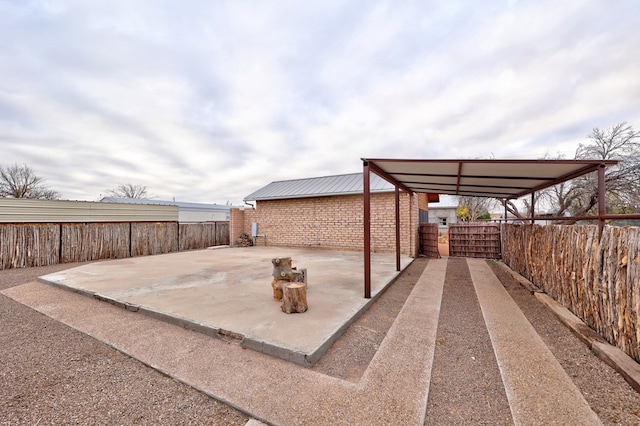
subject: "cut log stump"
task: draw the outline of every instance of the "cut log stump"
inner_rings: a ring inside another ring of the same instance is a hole
[[[303,283],[292,283],[284,286],[283,289],[283,298],[281,306],[282,311],[288,314],[293,313],[303,313],[308,309],[305,284]]]
[[[289,282],[291,281],[274,279],[272,282],[273,293],[273,297],[275,301],[282,301],[283,297],[283,287],[291,283]]]
[[[299,270],[295,270],[295,268],[294,268],[292,277],[291,282],[305,283],[304,284],[306,289],[307,287],[308,289],[307,282],[307,269],[303,268]]]
[[[293,273],[294,268],[292,268],[292,259],[289,257],[283,257],[281,258],[276,258],[272,259],[273,269],[273,278],[276,280],[281,280],[292,281]]]

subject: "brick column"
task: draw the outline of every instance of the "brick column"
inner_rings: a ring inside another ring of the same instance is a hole
[[[229,225],[230,239],[230,245],[233,246],[240,236],[244,231],[244,210],[237,208],[230,208],[230,221]]]

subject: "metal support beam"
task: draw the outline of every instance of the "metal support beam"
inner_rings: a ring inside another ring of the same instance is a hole
[[[507,222],[507,216],[508,212],[507,207],[507,201],[506,197],[503,201],[504,205],[504,219],[505,225]]]
[[[531,202],[530,215],[531,219],[530,223],[533,224],[534,224],[535,210],[535,191],[531,193]]]
[[[395,227],[396,245],[395,243],[396,249],[396,271],[400,271],[401,267],[400,258],[400,189],[396,185],[395,190]]]
[[[371,216],[370,181],[370,169],[368,161],[363,161],[363,198],[364,206],[363,210],[364,234],[364,298],[371,298]]]
[[[605,223],[604,215],[606,214],[605,193],[605,164],[601,164],[598,169],[598,210],[599,220],[598,224],[599,228],[599,239],[601,238]]]

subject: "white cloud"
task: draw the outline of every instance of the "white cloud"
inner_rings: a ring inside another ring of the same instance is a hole
[[[173,2],[106,2],[42,1],[0,2],[0,52],[0,164],[26,163],[68,198],[93,199],[120,183],[144,184],[158,197],[188,201],[240,203],[244,196],[273,180],[359,171],[361,157],[451,158],[498,157],[534,158],[559,152],[569,157],[593,127],[606,127],[624,121],[640,127],[640,61],[634,53],[640,43],[639,12],[634,0],[589,3],[579,0],[563,2],[422,2],[256,2],[234,1],[194,2],[178,5]]]

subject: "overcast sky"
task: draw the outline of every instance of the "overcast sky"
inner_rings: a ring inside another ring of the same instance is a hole
[[[27,164],[65,199],[95,200],[120,183],[145,184],[156,199],[241,204],[246,195],[273,181],[362,171],[361,157],[410,158],[539,158],[546,154],[572,157],[578,145],[594,127],[605,128],[624,121],[640,129],[640,4],[637,0],[435,1],[282,1],[198,1],[0,0],[0,165]]]

